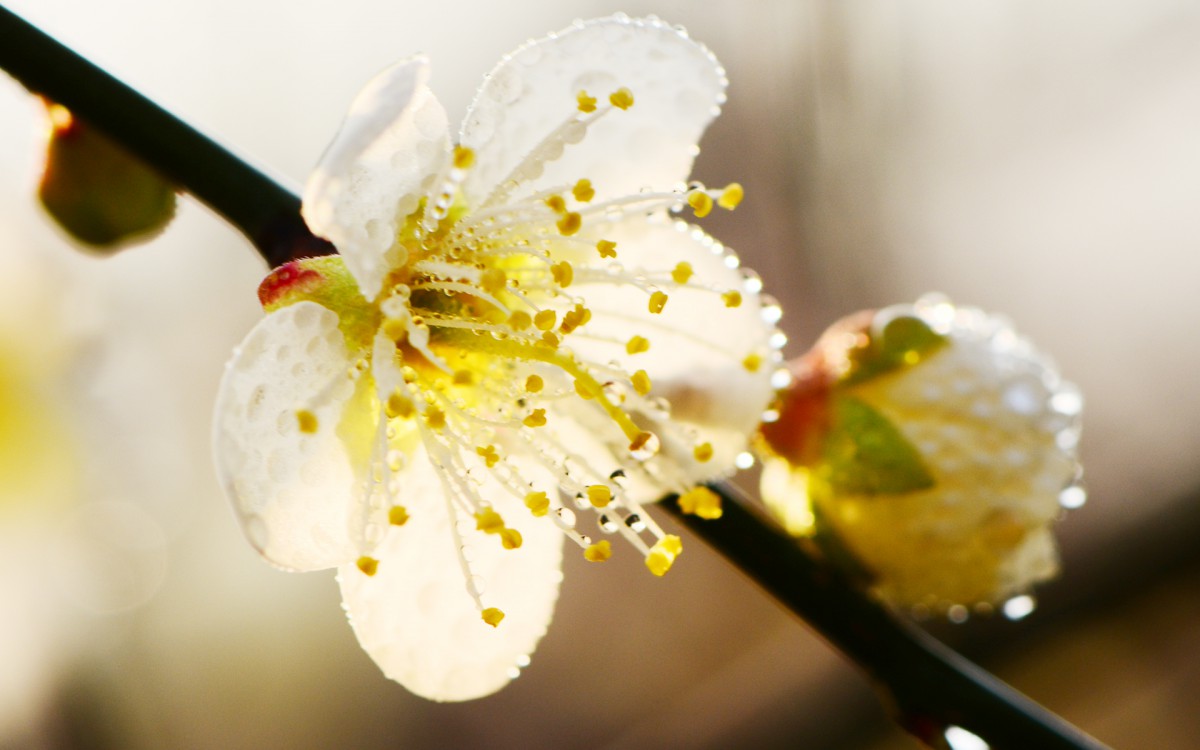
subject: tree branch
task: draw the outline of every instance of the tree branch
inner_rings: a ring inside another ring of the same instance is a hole
[[[806,622],[880,684],[900,726],[933,747],[945,747],[944,730],[951,725],[963,727],[985,739],[993,748],[1100,749],[1102,745],[991,676],[866,595],[810,549],[798,543],[726,485],[713,487],[725,500],[724,517],[713,522],[682,514],[674,500],[664,504],[681,522]],[[174,184],[198,198],[249,238],[265,261],[274,268],[294,258],[336,252],[329,243],[310,234],[300,215],[299,197],[224,148],[4,8],[0,7],[0,65],[32,91],[64,106],[159,171]]]

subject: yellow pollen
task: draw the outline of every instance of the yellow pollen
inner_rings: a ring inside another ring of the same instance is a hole
[[[453,376],[453,381],[455,385],[469,385],[473,384],[475,380],[475,376],[473,372],[469,370],[457,370]]]
[[[490,607],[482,610],[481,617],[485,623],[493,627],[494,628],[498,626],[505,616],[505,613],[499,609],[494,607]]]
[[[426,423],[431,429],[441,431],[446,425],[446,414],[436,407],[429,407],[424,415]]]
[[[583,203],[589,202],[595,197],[595,191],[590,181],[585,178],[578,181],[572,189],[572,194],[576,200]]]
[[[540,392],[544,386],[544,382],[542,378],[536,374],[532,374],[527,377],[525,385],[525,389],[529,392],[533,393]]]
[[[565,236],[569,236],[578,232],[582,224],[582,218],[580,214],[576,212],[566,212],[558,221],[556,225],[560,233]]]
[[[651,294],[648,305],[649,312],[653,314],[658,314],[662,312],[668,300],[668,295],[661,291],[656,291]]]
[[[404,525],[409,519],[409,514],[404,506],[397,505],[390,508],[388,515],[389,523],[393,525],[400,526]]]
[[[627,341],[626,348],[627,353],[631,355],[645,352],[649,350],[650,346],[650,342],[645,338],[639,335],[635,335]]]
[[[590,113],[595,111],[597,102],[596,98],[589,95],[585,90],[580,90],[577,95],[577,104],[579,112]]]
[[[616,258],[616,251],[617,243],[607,240],[600,240],[596,246],[599,253],[602,258]]]
[[[546,515],[549,510],[549,500],[546,492],[536,491],[527,494],[524,499],[525,505],[535,517],[541,517]]]
[[[397,388],[389,396],[385,405],[385,413],[389,419],[398,417],[405,418],[411,417],[415,412],[415,408],[410,398]]]
[[[612,554],[611,543],[607,540],[602,540],[591,545],[584,550],[584,556],[587,561],[592,562],[603,562],[611,558]]]
[[[693,453],[695,460],[702,463],[706,462],[712,459],[714,452],[713,446],[708,441],[695,446]]]
[[[632,386],[638,394],[644,396],[648,394],[652,387],[651,379],[644,370],[637,370],[631,378]]]
[[[374,576],[376,573],[378,568],[379,562],[378,560],[368,556],[362,556],[356,561],[356,565],[361,572],[368,576]]]
[[[680,495],[678,501],[679,507],[685,513],[694,515],[706,520],[712,520],[720,518],[722,514],[721,497],[707,487],[698,486]]]
[[[509,318],[508,323],[514,330],[519,331],[526,329],[532,324],[532,319],[530,315],[523,311],[515,311]]]
[[[757,353],[753,353],[746,356],[742,362],[743,368],[750,372],[757,372],[763,364],[763,357]]]
[[[717,200],[717,204],[722,208],[728,210],[732,210],[736,208],[744,198],[744,190],[741,184],[734,182],[726,186]]]
[[[301,433],[308,434],[313,434],[317,432],[318,428],[318,420],[316,416],[312,411],[306,409],[296,410],[296,415],[299,429]]]
[[[699,190],[689,193],[687,201],[694,211],[696,217],[702,218],[708,215],[711,211],[713,207],[713,199],[705,192]]]
[[[591,319],[591,311],[586,308],[580,303],[576,303],[574,308],[564,313],[562,323],[559,328],[564,334],[568,334],[585,324]]]
[[[533,318],[534,327],[542,331],[548,331],[554,327],[557,319],[555,311],[551,310],[541,310]]]
[[[739,307],[742,303],[742,296],[740,292],[736,290],[729,290],[721,295],[726,307],[733,308]]]
[[[645,558],[645,563],[648,569],[656,576],[663,576],[672,566],[675,560],[682,553],[682,546],[680,538],[675,535],[666,535],[655,544]]]
[[[547,346],[553,349],[557,349],[561,342],[558,336],[552,332],[548,331],[542,334],[542,342]]]
[[[495,464],[499,462],[500,458],[493,444],[481,447],[477,447],[476,452],[480,457],[484,458],[487,467],[492,468]]]
[[[499,534],[505,527],[503,520],[499,514],[489,507],[477,511],[474,515],[477,522],[476,529],[487,534]]]
[[[612,105],[622,110],[628,110],[634,103],[634,97],[632,92],[626,87],[622,87],[610,95],[609,100]]]
[[[530,414],[525,417],[523,421],[524,425],[531,428],[544,426],[547,423],[545,409],[541,408],[533,410]]]
[[[382,328],[383,332],[387,337],[398,345],[407,339],[407,324],[402,321],[393,319],[387,319],[383,324]]]
[[[523,539],[519,531],[509,528],[505,528],[500,533],[500,537],[503,548],[508,550],[517,549],[521,547]]]
[[[503,270],[496,268],[488,268],[482,272],[480,280],[480,285],[483,290],[491,294],[495,294],[504,290],[507,284],[507,277]]]
[[[469,169],[475,163],[475,152],[470,148],[459,145],[455,147],[453,157],[453,166],[458,169]]]
[[[672,272],[672,279],[678,284],[686,284],[694,274],[694,270],[690,264],[685,261],[677,264]]]
[[[562,288],[568,287],[571,283],[573,279],[573,268],[566,260],[552,265],[550,269],[553,278],[556,284]]]
[[[554,213],[562,214],[566,212],[566,203],[564,199],[561,195],[553,195],[545,199],[545,203]]]
[[[599,508],[604,508],[612,501],[612,493],[609,487],[605,485],[590,485],[586,490],[588,499],[592,506]]]

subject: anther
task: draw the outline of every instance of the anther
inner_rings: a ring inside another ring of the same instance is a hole
[[[525,384],[525,390],[532,393],[540,392],[544,386],[544,382],[542,378],[536,374],[532,374],[527,377]]]
[[[626,352],[631,355],[645,352],[649,350],[650,346],[650,342],[645,338],[639,335],[635,335],[629,339],[626,345]]]
[[[576,212],[567,212],[558,221],[556,225],[560,233],[565,236],[569,236],[578,232],[582,224],[582,218],[580,214]]]
[[[744,198],[744,190],[741,184],[734,182],[726,186],[717,200],[717,204],[722,208],[728,210],[732,210],[736,208]]]
[[[605,485],[592,485],[587,487],[587,497],[592,506],[598,508],[603,508],[608,506],[612,499],[612,493],[609,487]]]
[[[551,310],[540,310],[533,318],[533,323],[536,328],[542,331],[549,331],[554,327],[557,319],[555,311]]]
[[[628,110],[634,103],[634,98],[633,94],[628,88],[622,87],[610,95],[609,100],[612,105],[622,110]]]
[[[377,571],[379,563],[377,559],[367,556],[362,556],[356,561],[356,565],[361,572],[368,576],[374,576]]]
[[[481,614],[483,621],[494,628],[498,626],[505,616],[505,613],[499,609],[494,607],[490,607],[483,610]]]
[[[596,98],[589,95],[585,90],[580,90],[577,95],[577,102],[578,110],[583,113],[590,113],[595,111],[597,102]]]
[[[500,458],[494,446],[492,445],[488,445],[476,448],[476,453],[485,460],[485,463],[488,468],[492,468],[499,462]]]
[[[489,506],[478,511],[473,515],[476,520],[476,529],[487,534],[499,534],[505,527],[503,520],[499,514]]]
[[[668,300],[668,295],[661,291],[656,291],[651,294],[648,305],[648,309],[651,314],[658,314],[662,312]]]
[[[539,408],[534,410],[523,419],[523,424],[527,427],[533,428],[543,426],[547,423],[545,408]]]
[[[607,540],[602,540],[591,545],[584,550],[584,556],[587,561],[592,562],[603,562],[611,558],[612,554],[611,543]]]
[[[692,208],[696,217],[702,218],[708,215],[711,211],[713,207],[713,199],[705,192],[699,190],[691,192],[688,196],[687,201]]]
[[[469,169],[475,163],[475,152],[470,148],[459,145],[455,147],[453,158],[453,166],[458,169]]]
[[[685,284],[690,280],[694,273],[692,266],[685,261],[682,261],[675,266],[672,272],[672,279],[678,284]]]
[[[509,550],[520,548],[523,540],[519,531],[511,528],[505,528],[500,533],[500,537],[503,548]]]
[[[572,189],[572,194],[577,201],[584,203],[589,202],[595,197],[595,191],[589,179],[584,178],[579,180]]]
[[[682,494],[678,500],[679,507],[684,513],[691,514],[706,520],[714,520],[722,517],[721,497],[707,487],[698,486]]]
[[[680,538],[675,535],[666,535],[655,543],[645,558],[645,563],[648,569],[656,576],[663,576],[672,566],[675,560],[682,553],[682,546]]]
[[[739,307],[742,303],[742,296],[740,292],[736,290],[729,290],[721,295],[726,307],[731,308]]]
[[[637,370],[631,378],[631,382],[636,392],[640,395],[644,396],[648,394],[652,387],[651,380],[645,370]]]
[[[525,505],[535,517],[541,517],[547,515],[549,508],[549,500],[546,492],[536,491],[527,494],[524,499]]]
[[[573,279],[573,267],[566,261],[562,261],[552,265],[550,269],[553,278],[555,282],[559,287],[564,288],[568,287],[571,283]]]
[[[552,195],[545,199],[545,204],[554,212],[558,214],[562,214],[566,212],[566,203],[564,199],[561,195]]]
[[[300,432],[307,434],[313,434],[317,432],[318,428],[318,420],[316,416],[312,411],[305,409],[295,411]]]
[[[748,372],[757,372],[761,367],[763,363],[763,357],[755,352],[743,358],[742,365]]]
[[[713,444],[706,442],[695,446],[693,452],[694,457],[696,461],[703,463],[711,460],[714,454]]]
[[[520,331],[528,328],[533,323],[531,316],[526,312],[518,310],[512,313],[508,321],[509,326],[515,330]]]
[[[409,519],[409,514],[404,506],[396,505],[389,509],[388,518],[390,525],[403,526]]]
[[[614,242],[606,240],[600,240],[596,246],[599,253],[602,258],[615,258],[616,254],[615,250],[618,245]]]

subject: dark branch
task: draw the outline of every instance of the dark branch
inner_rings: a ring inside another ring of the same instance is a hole
[[[674,501],[665,504],[683,523],[864,669],[884,689],[898,721],[906,730],[933,746],[944,745],[942,733],[948,725],[961,726],[984,738],[995,748],[1097,749],[1103,746],[988,674],[873,600],[745,502],[729,486],[717,486],[726,501],[724,518],[707,522],[681,513]],[[158,170],[180,188],[194,195],[245,234],[272,268],[297,257],[334,253],[330,244],[312,235],[301,220],[299,197],[186,124],[0,6],[0,65],[32,91],[63,105]]]

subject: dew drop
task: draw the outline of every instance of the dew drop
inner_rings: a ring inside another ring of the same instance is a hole
[[[612,518],[606,514],[603,514],[599,516],[597,523],[602,532],[609,534],[616,532],[619,528],[618,524],[612,520]]]
[[[1086,502],[1087,496],[1086,491],[1082,486],[1076,485],[1072,485],[1063,490],[1059,496],[1059,503],[1063,508],[1072,509],[1076,509],[1082,507]]]
[[[744,451],[736,455],[734,462],[736,467],[743,470],[751,468],[755,464],[755,459],[751,453]]]
[[[576,517],[574,512],[568,508],[561,507],[554,510],[552,519],[558,527],[565,530],[574,528],[576,521]]]
[[[661,447],[661,442],[657,435],[652,432],[647,432],[644,439],[639,438],[641,442],[636,449],[632,448],[630,452],[632,457],[639,461],[645,461],[657,454]]]
[[[954,624],[963,624],[969,619],[969,610],[964,606],[960,604],[954,604],[947,611],[947,619]]]
[[[638,533],[644,532],[647,527],[645,523],[638,514],[634,513],[628,516],[625,520],[625,525],[629,528]]]
[[[1021,595],[1008,599],[1002,606],[1003,615],[1010,620],[1016,621],[1025,618],[1035,610],[1036,606],[1036,601],[1032,596],[1026,595]]]

